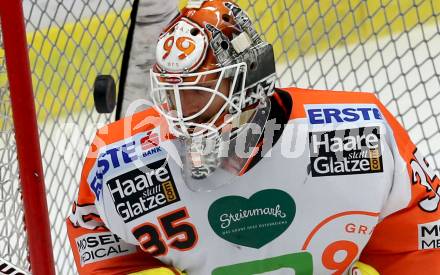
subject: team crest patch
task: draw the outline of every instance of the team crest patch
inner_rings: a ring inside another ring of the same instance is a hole
[[[275,189],[266,189],[253,194],[249,199],[239,196],[229,196],[218,199],[210,206],[208,213],[208,217],[211,227],[218,236],[230,242],[240,245],[255,248],[260,248],[278,237],[289,227],[292,222],[296,212],[296,206],[294,200],[290,195],[283,191]]]
[[[383,172],[382,154],[380,140],[380,128],[376,126],[374,127],[366,127],[320,132],[310,132],[309,135],[311,170],[313,177],[359,174]]]

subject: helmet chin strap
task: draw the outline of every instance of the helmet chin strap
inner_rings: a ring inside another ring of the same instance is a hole
[[[270,100],[266,97],[256,108],[244,112],[231,123],[228,131],[224,131],[217,136],[212,138],[201,137],[180,139],[183,151],[180,155],[184,157],[183,161],[183,173],[187,186],[194,191],[207,191],[216,189],[224,185],[232,183],[245,167],[252,154],[262,135],[270,112]]]

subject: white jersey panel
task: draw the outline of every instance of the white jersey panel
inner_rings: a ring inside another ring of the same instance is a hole
[[[116,233],[127,242],[139,244],[147,251],[155,255],[164,262],[194,275],[212,274],[216,275],[231,274],[236,270],[243,270],[252,274],[275,271],[280,266],[285,267],[276,274],[292,274],[292,269],[298,274],[327,274],[332,271],[332,264],[336,261],[356,261],[372,232],[392,188],[394,160],[386,140],[388,134],[379,113],[374,113],[373,108],[362,106],[370,109],[371,116],[376,121],[355,121],[336,126],[325,124],[320,127],[311,123],[309,119],[297,119],[289,122],[277,144],[250,171],[234,179],[234,183],[210,192],[192,192],[183,181],[180,167],[171,157],[165,163],[165,152],[162,145],[154,147],[162,151],[152,154],[144,153],[152,148],[142,148],[142,134],[106,147],[107,164],[114,165],[115,160],[124,167],[102,175],[103,190],[102,197],[95,202],[101,215],[111,231]],[[325,106],[310,106],[309,110],[320,109],[324,115]],[[345,106],[332,106],[334,110],[342,110]]]

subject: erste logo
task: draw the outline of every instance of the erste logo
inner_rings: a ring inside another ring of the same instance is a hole
[[[93,178],[89,179],[91,189],[94,193],[98,201],[100,200],[103,182],[109,172],[114,171],[128,165],[132,165],[133,162],[140,161],[146,164],[152,155],[158,156],[164,153],[162,149],[159,145],[160,143],[160,139],[158,134],[152,131],[148,131],[129,138],[120,142],[108,146],[102,150],[97,159],[95,169],[90,172],[94,174]]]
[[[360,105],[338,105],[310,105],[306,106],[306,110],[308,119],[310,124],[319,124],[342,123],[364,121],[382,121],[383,119],[381,114],[378,108],[374,105],[368,105],[364,104]]]

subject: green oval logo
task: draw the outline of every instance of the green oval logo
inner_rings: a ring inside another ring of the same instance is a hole
[[[281,190],[273,189],[266,189],[253,194],[249,199],[239,196],[229,196],[218,199],[210,206],[208,213],[209,223],[216,234],[220,237],[230,242],[240,245],[255,248],[260,248],[278,237],[289,227],[292,222],[296,212],[296,206],[292,197],[287,193]]]

